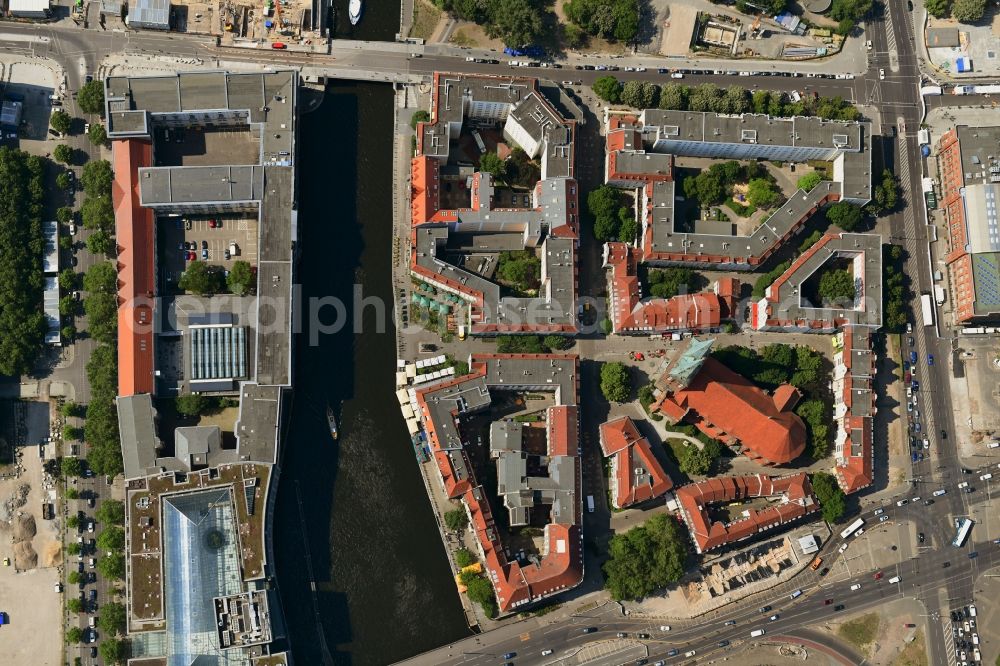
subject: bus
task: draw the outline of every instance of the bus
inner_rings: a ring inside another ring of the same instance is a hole
[[[972,520],[968,518],[963,518],[959,525],[956,536],[952,543],[954,547],[958,548],[962,547],[967,539],[972,527],[974,524]]]
[[[856,532],[859,529],[863,526],[864,522],[863,518],[858,518],[853,522],[846,528],[841,532],[841,538],[846,539]]]
[[[930,294],[921,294],[921,303],[923,322],[925,326],[930,326],[934,325],[934,312]]]

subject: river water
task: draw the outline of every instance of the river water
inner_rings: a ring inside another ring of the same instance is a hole
[[[394,392],[395,343],[390,316],[385,333],[376,332],[374,309],[364,310],[362,335],[353,334],[353,324],[339,334],[323,336],[312,346],[307,325],[296,341],[295,383],[275,515],[276,573],[296,664],[385,664],[459,638],[468,632],[438,533]],[[299,222],[302,250],[299,273],[303,299],[333,295],[350,304],[355,283],[363,285],[363,294],[391,303],[393,92],[388,84],[332,84],[318,110],[301,116],[299,143]],[[342,405],[339,441],[333,442],[326,429],[326,403]],[[317,592],[315,604],[310,589],[309,558]],[[323,321],[334,319],[331,310]]]

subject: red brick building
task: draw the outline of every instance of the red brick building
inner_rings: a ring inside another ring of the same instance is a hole
[[[611,460],[611,470],[610,479],[612,504],[616,508],[623,509],[661,496],[673,488],[673,483],[656,458],[647,439],[640,436],[635,424],[630,417],[622,417],[603,423],[600,427],[600,441],[603,455]]]

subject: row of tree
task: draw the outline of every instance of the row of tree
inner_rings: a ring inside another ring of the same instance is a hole
[[[971,24],[976,23],[984,18],[986,6],[986,0],[925,0],[925,6],[928,12],[937,18],[945,18],[950,17],[961,23]]]
[[[567,349],[573,345],[574,339],[565,336],[555,335],[501,335],[496,337],[497,353],[536,354],[545,354]]]
[[[41,158],[5,146],[0,148],[0,276],[0,375],[20,375],[29,372],[41,350],[47,326],[41,306],[43,289],[42,258],[45,243],[42,227],[42,216],[45,193],[45,161]]]
[[[691,547],[686,528],[675,518],[666,514],[658,514],[641,525],[621,534],[614,535],[609,544],[609,558],[604,564],[605,586],[615,600],[629,600],[640,599],[681,579],[689,562]]]
[[[88,319],[88,329],[92,338],[98,342],[85,366],[91,395],[87,408],[84,430],[89,449],[87,460],[94,472],[114,476],[123,470],[115,399],[117,392],[117,271],[109,260],[92,265],[83,277],[84,288],[87,293],[84,303]]]
[[[189,263],[178,282],[178,287],[182,290],[202,296],[208,296],[218,294],[227,290],[238,296],[245,296],[253,292],[256,286],[256,277],[253,269],[248,262],[240,260],[235,261],[227,274],[221,266],[211,265],[202,261],[194,260]]]
[[[903,272],[904,258],[904,250],[900,245],[888,244],[883,246],[883,303],[884,313],[883,324],[888,332],[901,333],[905,328],[908,318],[907,304],[911,298],[909,281]]]
[[[853,105],[839,97],[803,97],[797,101],[791,100],[784,92],[763,90],[751,92],[736,83],[723,89],[712,83],[705,83],[692,87],[677,83],[669,83],[662,86],[654,83],[634,80],[622,84],[613,75],[599,77],[593,84],[593,90],[600,98],[613,104],[622,104],[639,109],[654,108],[731,114],[748,113],[767,114],[774,117],[815,116],[831,120],[857,120],[861,115]]]

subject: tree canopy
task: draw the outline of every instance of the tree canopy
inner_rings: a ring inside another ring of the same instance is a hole
[[[43,201],[45,196],[44,175],[45,169],[42,159],[5,146],[0,148],[0,276],[4,276],[0,283],[0,375],[25,375],[31,368],[40,351],[47,326],[41,307],[43,282],[41,269],[44,244],[41,219]]]
[[[83,638],[83,630],[77,626],[71,626],[66,629],[65,636],[65,640],[67,644],[77,644],[82,642]]]
[[[929,13],[936,18],[945,18],[949,16],[951,12],[951,0],[925,0],[924,4],[928,12]]]
[[[631,391],[631,381],[627,366],[620,362],[606,362],[601,365],[600,376],[600,388],[607,401],[621,403],[628,401]]]
[[[115,247],[115,242],[111,235],[102,229],[98,229],[88,236],[86,240],[86,246],[89,252],[96,255],[103,256],[111,255]]]
[[[634,41],[638,35],[640,9],[638,0],[571,0],[564,5],[564,11],[569,19],[590,35],[610,40],[628,43]]]
[[[123,528],[117,525],[109,525],[99,533],[97,540],[97,544],[100,549],[104,551],[120,551],[124,549],[125,545],[125,534]]]
[[[105,602],[101,608],[101,612],[98,622],[99,628],[107,635],[125,634],[126,626],[126,610],[123,604],[116,602]]]
[[[588,210],[593,219],[593,232],[596,239],[603,242],[618,239],[620,235],[621,225],[623,217],[620,191],[609,185],[601,185],[588,193],[587,202]],[[629,209],[625,208],[627,215]]]
[[[631,529],[627,533],[614,535],[609,544],[609,558],[603,567],[606,587],[615,600],[630,600],[642,598],[681,579],[687,566],[690,548],[686,529],[674,518],[665,514],[658,514],[639,526]]]
[[[752,289],[752,297],[755,299],[763,298],[766,294],[766,289],[791,266],[791,260],[786,260],[778,264],[768,272],[763,274],[758,277]]]
[[[817,171],[812,171],[800,177],[797,182],[797,188],[807,192],[812,190],[818,184],[823,181],[823,177],[821,173]]]
[[[73,158],[73,149],[69,146],[65,144],[57,144],[52,151],[53,158],[57,161],[69,164]]]
[[[621,103],[639,109],[655,108],[659,91],[659,87],[652,83],[634,80],[629,80],[622,87],[620,98]]]
[[[125,508],[122,501],[110,499],[105,499],[96,510],[95,516],[98,521],[106,525],[124,525],[125,521]]]
[[[86,163],[83,167],[80,179],[86,195],[92,197],[110,197],[113,178],[113,170],[109,161],[105,160],[94,160]]]
[[[969,24],[979,22],[983,18],[986,7],[986,0],[954,0],[952,7],[952,18],[960,22]]]
[[[592,88],[597,96],[603,100],[615,104],[619,103],[623,89],[622,84],[614,76],[606,75],[596,79],[593,84]]]
[[[455,531],[460,531],[465,529],[468,524],[468,516],[464,508],[459,507],[455,509],[447,511],[444,515],[445,523],[448,529]]]
[[[853,301],[856,291],[854,277],[849,269],[828,270],[821,275],[818,286],[818,294],[826,303],[840,303]]]
[[[652,296],[659,298],[670,298],[680,293],[693,291],[696,277],[700,277],[691,269],[679,267],[669,267],[664,269],[652,269],[648,271],[647,279],[649,286],[649,291]]]
[[[522,293],[534,291],[539,288],[541,276],[541,260],[532,252],[528,250],[519,250],[517,251],[505,251],[499,255],[497,267],[497,275],[503,283]]]
[[[127,641],[120,639],[105,639],[100,642],[99,647],[99,652],[104,663],[118,665],[124,663],[129,653]]]
[[[61,134],[68,134],[70,131],[72,123],[72,118],[65,110],[57,110],[50,115],[50,124],[53,129]]]
[[[103,145],[107,140],[107,133],[105,127],[99,123],[92,123],[88,131],[88,138],[91,143],[95,145]]]
[[[249,294],[253,291],[256,282],[254,274],[249,263],[241,260],[236,260],[230,268],[229,274],[226,278],[227,286],[232,293],[239,296],[244,296]]]
[[[80,88],[77,94],[77,102],[81,110],[90,114],[103,114],[104,110],[104,96],[103,83],[97,79],[86,83]]]
[[[97,563],[97,568],[100,574],[106,578],[113,581],[119,581],[124,579],[125,575],[125,559],[123,553],[118,552],[101,557]]]
[[[210,411],[215,407],[215,403],[210,397],[199,394],[186,394],[175,397],[175,408],[179,414],[187,416],[197,416]]]
[[[873,200],[869,205],[878,214],[883,214],[892,212],[896,208],[898,201],[898,185],[895,177],[888,169],[884,169],[882,175],[882,180],[875,186],[873,194]]]
[[[202,261],[194,260],[188,264],[187,268],[182,274],[177,286],[185,291],[204,296],[220,293],[223,289],[225,282],[224,274],[218,267],[210,265]]]
[[[758,208],[766,209],[772,207],[778,203],[781,197],[780,192],[772,181],[764,178],[752,179],[748,184],[747,197],[751,204]]]
[[[826,216],[829,222],[848,232],[853,231],[857,229],[863,217],[862,208],[848,202],[840,201],[829,206],[826,210]]]
[[[814,493],[819,503],[823,519],[830,523],[837,523],[843,516],[846,509],[845,495],[839,486],[834,476],[824,472],[817,472],[812,475],[811,481]]]
[[[487,152],[481,156],[480,163],[480,170],[491,174],[495,180],[504,181],[506,174],[506,162],[500,158],[498,154],[494,152]]]
[[[64,477],[79,477],[83,475],[84,466],[81,460],[75,457],[63,457],[61,464],[61,472]]]
[[[684,448],[679,461],[679,467],[682,472],[689,475],[700,476],[708,474],[712,469],[715,463],[722,455],[725,447],[717,440],[712,439],[708,442],[704,443],[702,449],[691,443]]]

